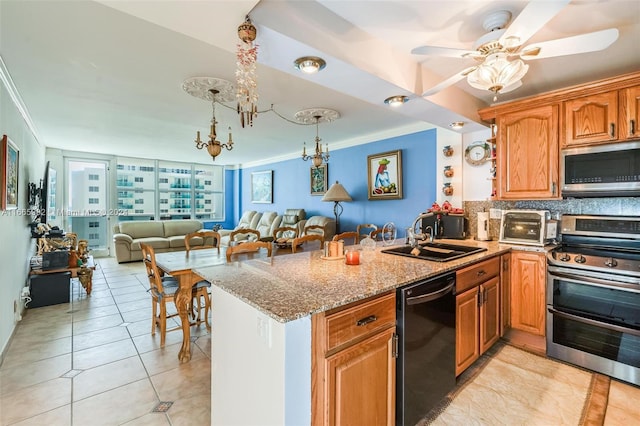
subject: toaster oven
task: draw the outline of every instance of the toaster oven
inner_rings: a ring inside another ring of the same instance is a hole
[[[542,210],[506,210],[502,212],[501,220],[499,242],[504,243],[543,246],[549,243],[557,237],[557,220],[550,220],[550,212]]]

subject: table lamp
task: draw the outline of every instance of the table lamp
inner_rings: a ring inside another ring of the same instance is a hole
[[[343,208],[340,203],[344,201],[348,202],[352,201],[352,199],[343,186],[337,181],[336,181],[323,196],[322,201],[334,201],[334,212],[336,223],[336,234],[340,233],[339,228],[339,218],[343,210]]]

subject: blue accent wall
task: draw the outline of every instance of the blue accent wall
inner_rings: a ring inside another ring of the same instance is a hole
[[[342,232],[355,229],[359,223],[373,223],[380,226],[389,221],[394,222],[399,231],[399,235],[404,235],[404,228],[409,227],[417,215],[429,208],[436,199],[436,129],[382,140],[330,152],[330,159],[328,163],[328,173],[329,187],[337,180],[343,185],[354,201],[342,204],[343,212],[340,218],[340,228]],[[235,200],[228,200],[228,204],[239,202],[234,224],[244,210],[273,211],[281,214],[288,208],[305,208],[308,217],[315,215],[334,217],[333,202],[321,202],[322,196],[310,196],[310,162],[299,159],[293,159],[261,166],[234,171],[240,194]],[[398,200],[367,200],[367,156],[400,149],[402,153],[403,191],[403,198]],[[251,172],[273,170],[273,204],[251,203]],[[225,177],[230,181],[228,173]]]

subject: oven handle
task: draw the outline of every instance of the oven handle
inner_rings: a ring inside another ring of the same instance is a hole
[[[616,281],[614,285],[609,281],[603,280],[596,278],[573,274],[560,272],[552,267],[548,267],[548,276],[553,279],[554,277],[567,279],[579,283],[610,289],[619,289],[623,288],[627,291],[635,293],[640,293],[640,290],[637,285]]]
[[[633,329],[615,325],[602,322],[590,319],[559,311],[553,308],[548,307],[548,312],[559,317],[583,323],[589,325],[595,326],[613,331],[625,333],[640,337],[640,331]]]

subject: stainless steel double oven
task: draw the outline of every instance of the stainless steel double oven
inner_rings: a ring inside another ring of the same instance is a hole
[[[564,215],[561,222],[562,244],[548,253],[547,306],[547,356],[563,360],[640,386],[640,217],[586,216]]]

